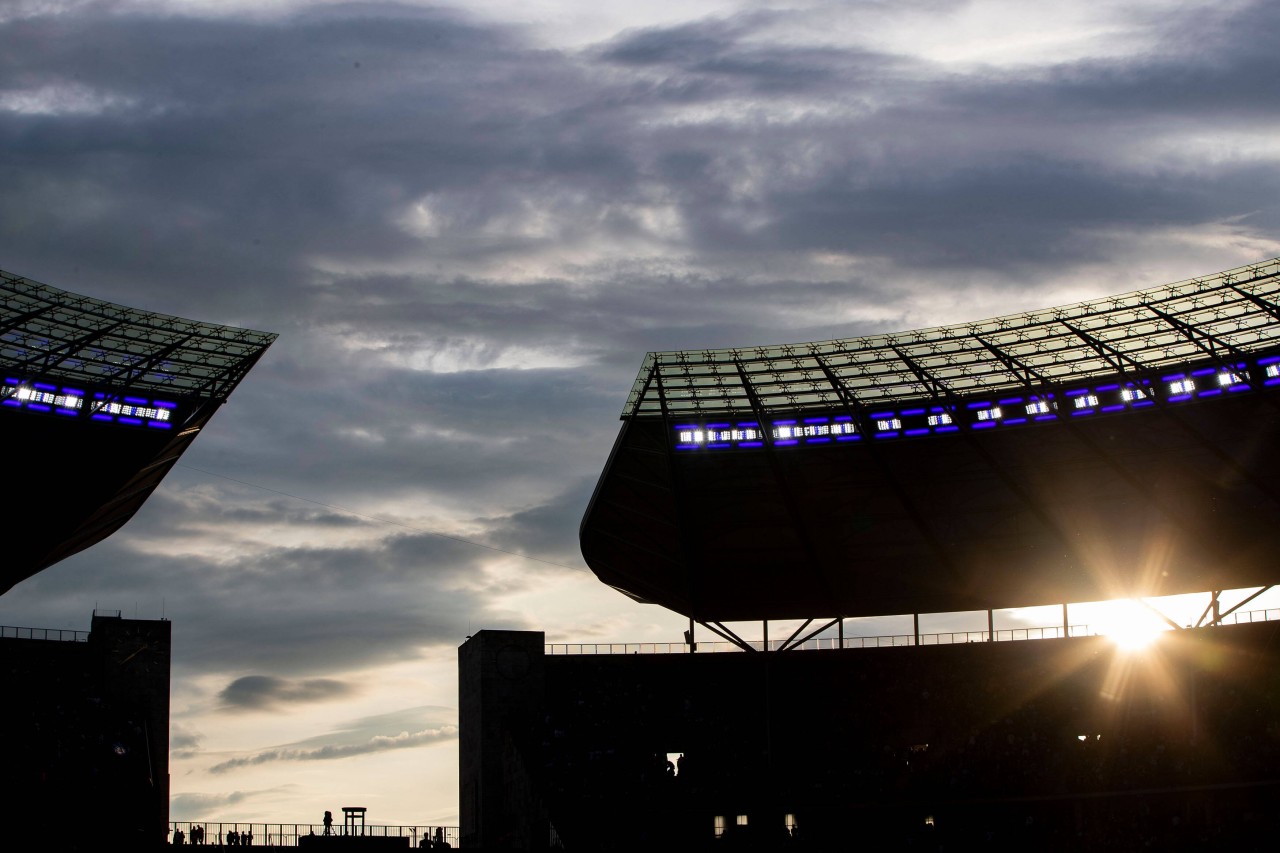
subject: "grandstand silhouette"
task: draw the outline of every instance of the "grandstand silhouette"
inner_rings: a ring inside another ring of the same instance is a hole
[[[538,632],[481,631],[460,648],[462,844],[579,849],[876,847],[926,849],[975,844],[1002,849],[1176,849],[1265,842],[1280,787],[1276,623],[1229,624],[1219,593],[1274,584],[1280,533],[1275,444],[1280,435],[1280,258],[1188,281],[1084,303],[940,328],[806,344],[648,354],[623,412],[621,429],[580,528],[583,555],[599,579],[628,595],[689,617],[686,651],[694,652],[699,629],[742,650],[743,654],[549,655]],[[1070,603],[1195,592],[1209,595],[1203,616],[1139,654],[1070,630]],[[1062,604],[1064,624],[1054,640],[921,646],[918,614],[995,609]],[[885,649],[847,648],[848,618],[917,614],[914,643]],[[760,642],[730,622],[760,622]],[[770,641],[769,621],[799,624]],[[821,634],[834,649],[806,651]]]
[[[0,271],[0,433],[6,450],[4,518],[10,529],[0,561],[0,594],[59,561],[103,540],[130,520],[276,336],[143,311],[76,294]],[[167,846],[169,795],[169,738],[171,626],[167,620],[125,619],[118,612],[93,614],[90,632],[58,631],[16,626],[0,626],[0,666],[6,690],[0,708],[0,730],[13,739],[0,774],[0,799],[5,809],[4,840],[14,850],[154,849]]]
[[[0,567],[0,595],[27,577],[108,537],[133,516],[274,339],[276,335],[142,311],[66,291],[0,270],[0,431],[10,448],[22,448],[5,460],[11,490],[21,489],[22,499],[9,502],[4,517],[22,535],[9,538]]]

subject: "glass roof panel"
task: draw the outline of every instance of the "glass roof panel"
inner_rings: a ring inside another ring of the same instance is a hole
[[[863,337],[770,346],[647,353],[621,416],[708,416],[775,411],[848,402],[875,405],[944,393],[967,394],[1025,388],[1027,382],[1069,382],[1117,372],[1117,363],[1127,370],[1146,370],[1233,350],[1247,352],[1280,345],[1280,262],[1278,258],[1200,278],[1066,306],[1023,312],[971,323]]]
[[[64,291],[23,277],[0,271],[0,361],[8,375],[52,377],[100,388],[116,387],[176,395],[224,399],[277,336],[273,334],[144,311]]]

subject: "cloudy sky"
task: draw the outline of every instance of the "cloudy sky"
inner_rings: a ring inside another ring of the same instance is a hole
[[[344,4],[291,0],[7,0],[0,12],[0,268],[66,289],[147,309],[281,333],[279,340],[136,519],[114,538],[23,583],[0,599],[0,624],[85,629],[94,607],[174,621],[172,818],[305,822],[353,801],[368,806],[370,823],[456,823],[456,646],[479,628],[541,629],[555,642],[679,640],[682,620],[602,587],[580,562],[575,529],[618,427],[617,418],[645,351],[812,340],[947,323],[1136,289],[1280,255],[1280,4],[1260,2],[809,2],[710,0],[629,4],[559,0]]]

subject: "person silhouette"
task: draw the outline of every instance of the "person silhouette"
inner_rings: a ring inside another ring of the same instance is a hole
[[[323,835],[328,836],[332,834],[332,829],[333,819],[331,811],[327,810],[324,813],[323,822],[324,828]]]

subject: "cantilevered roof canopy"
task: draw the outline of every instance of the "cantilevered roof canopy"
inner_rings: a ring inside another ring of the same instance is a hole
[[[276,335],[138,310],[73,293],[0,271],[0,434],[6,447],[4,520],[11,535],[0,564],[0,594],[14,584],[110,535],[133,516],[220,406],[275,339]]]
[[[601,580],[632,596],[705,621],[835,617],[1000,608],[1252,586],[1280,582],[1280,453],[1280,258],[1207,277],[1087,303],[934,329],[804,344],[648,354],[628,401],[620,434],[580,528],[583,557]]]
[[[1156,370],[1205,357],[1206,352],[1257,351],[1280,343],[1280,258],[1213,275],[1099,300],[963,324],[889,334],[806,343],[724,349],[647,353],[621,417],[669,416],[681,418],[842,407],[851,398],[871,407],[929,398],[944,392],[968,395],[1018,390],[1033,382],[1063,384],[1128,370]]]
[[[144,311],[65,291],[0,270],[0,297],[4,301],[0,320],[0,362],[10,374],[43,376],[96,387],[128,388],[140,392],[224,400],[277,335]]]

